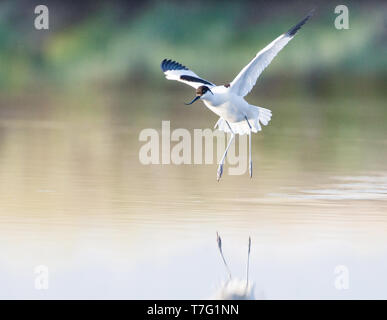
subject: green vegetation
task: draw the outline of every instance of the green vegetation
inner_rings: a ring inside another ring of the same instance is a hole
[[[61,10],[50,7],[50,31],[34,31],[31,15],[32,7],[27,8],[20,14],[21,8],[8,1],[0,4],[0,87],[4,89],[28,87],[43,83],[64,86],[93,86],[125,84],[129,82],[157,84],[161,86],[170,84],[160,80],[159,62],[165,57],[175,59],[195,70],[198,74],[216,81],[230,80],[259,50],[298,21],[309,10],[299,6],[288,10],[262,10],[253,2],[229,3],[221,6],[217,3],[197,1],[193,3],[183,2],[151,2],[122,14],[122,8],[126,5],[105,5],[88,11],[73,21],[66,22],[66,11],[76,10],[70,4]],[[317,8],[316,14],[297,37],[273,63],[264,79],[298,78],[307,81],[318,78],[342,78],[346,79],[383,78],[386,73],[386,41],[384,19],[386,11],[385,6],[374,3],[371,7],[351,6],[350,11],[350,30],[338,30],[334,28],[334,7]],[[56,19],[63,21],[59,26]]]

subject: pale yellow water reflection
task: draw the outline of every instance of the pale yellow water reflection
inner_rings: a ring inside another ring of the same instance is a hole
[[[221,183],[216,182],[216,165],[141,165],[137,154],[142,144],[138,139],[139,132],[146,127],[161,130],[161,120],[171,120],[171,128],[212,128],[217,118],[201,105],[188,108],[183,105],[186,93],[174,94],[157,91],[149,97],[144,89],[127,93],[76,93],[3,98],[0,108],[0,298],[205,298],[211,296],[215,287],[226,274],[216,250],[215,232],[220,231],[223,237],[225,253],[235,274],[243,277],[248,234],[253,238],[251,277],[268,298],[387,298],[385,270],[387,266],[387,139],[384,125],[387,115],[382,98],[330,99],[303,97],[288,99],[252,96],[248,99],[273,110],[272,123],[253,138],[254,177],[251,181],[247,175],[233,176],[227,175],[227,166]],[[49,290],[34,289],[34,267],[45,264],[50,270]],[[348,290],[336,290],[334,268],[343,264],[350,270],[350,286]]]

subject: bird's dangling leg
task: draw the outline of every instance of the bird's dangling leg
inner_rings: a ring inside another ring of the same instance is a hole
[[[251,179],[252,177],[252,160],[251,139],[252,139],[251,135],[251,131],[250,130],[249,137],[249,174]]]
[[[252,178],[252,148],[251,143],[252,127],[249,122],[246,116],[245,117],[245,118],[250,129],[249,134],[249,170],[250,178]]]
[[[228,122],[227,120],[226,122],[231,132],[231,137],[229,142],[224,153],[220,162],[218,166],[217,173],[217,181],[219,182],[220,179],[222,175],[223,171],[223,167],[225,159],[227,155],[228,150],[235,136],[235,135]]]

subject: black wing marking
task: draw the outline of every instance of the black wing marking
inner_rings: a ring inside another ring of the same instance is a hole
[[[168,59],[164,59],[161,64],[161,68],[163,72],[165,72],[171,70],[189,70],[188,68],[181,64],[175,61]]]
[[[183,75],[179,77],[181,78],[179,79],[191,82],[196,82],[205,84],[213,86],[214,84],[211,83],[207,81],[200,78],[195,77],[187,75]]]
[[[191,86],[197,89],[199,87],[203,84],[210,86],[215,86],[214,84],[208,81],[201,78],[191,70],[185,66],[177,62],[170,59],[164,59],[161,63],[161,68],[165,75],[168,80],[174,80],[182,82]]]
[[[289,30],[286,34],[287,36],[292,37],[296,34],[298,30],[302,27],[313,14],[314,12],[314,10],[311,10],[307,16],[301,21],[296,25]]]

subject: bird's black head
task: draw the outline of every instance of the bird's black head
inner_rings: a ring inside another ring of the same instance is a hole
[[[210,92],[212,93],[210,89],[206,86],[203,85],[203,86],[198,87],[196,90],[196,95],[198,96],[202,96],[209,91]]]
[[[206,86],[203,85],[203,86],[198,87],[196,90],[196,96],[190,103],[186,103],[186,105],[188,105],[192,104],[203,96],[208,92],[212,94],[213,94],[211,90]]]

